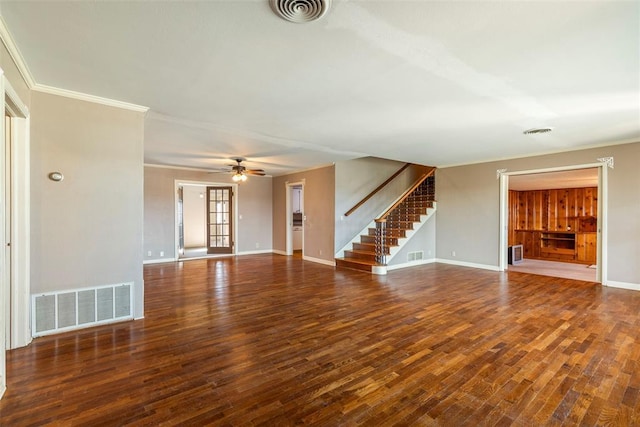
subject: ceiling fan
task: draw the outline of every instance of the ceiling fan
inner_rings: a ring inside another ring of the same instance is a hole
[[[238,157],[232,159],[237,163],[234,165],[229,165],[233,174],[232,179],[235,182],[243,182],[247,180],[247,175],[265,176],[265,171],[261,169],[247,169],[244,165],[240,164],[246,159]]]

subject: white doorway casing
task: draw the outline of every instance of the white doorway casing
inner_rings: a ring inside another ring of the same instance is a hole
[[[500,221],[499,228],[500,232],[499,241],[499,271],[505,271],[508,267],[507,259],[508,237],[509,211],[508,195],[509,191],[509,177],[516,175],[523,175],[594,168],[598,168],[598,201],[597,234],[596,277],[596,281],[607,286],[607,232],[606,228],[607,210],[607,163],[596,163],[541,169],[510,172],[499,170],[500,188]]]
[[[0,398],[4,393],[6,386],[6,349],[25,346],[31,342],[30,307],[30,189],[29,113],[27,108],[0,69],[0,89],[4,95],[3,111],[0,132],[3,136],[4,146],[0,153],[0,188],[2,188],[0,199],[0,259],[2,259],[0,277],[0,342],[2,346],[0,358]],[[5,126],[5,115],[10,128],[9,134]]]
[[[192,186],[201,187],[206,195],[206,187],[231,187],[234,195],[232,199],[233,209],[232,217],[234,225],[232,229],[233,241],[234,246],[231,255],[238,253],[238,230],[240,226],[239,220],[240,216],[238,210],[238,184],[232,183],[195,181],[183,180],[174,180],[174,190],[175,200],[174,205],[175,209],[174,213],[175,231],[174,243],[175,251],[174,261],[189,259],[206,258],[224,256],[229,256],[229,254],[224,255],[206,254],[199,256],[187,258],[180,257],[180,242],[179,205],[179,188],[182,186]]]
[[[295,182],[285,182],[286,206],[285,213],[286,211],[286,239],[285,254],[289,256],[293,255],[293,200],[292,196],[294,188],[298,188],[301,187],[301,194],[302,194],[300,210],[302,211],[302,254],[304,258],[304,246],[305,225],[306,219],[304,205],[304,193],[305,179]]]

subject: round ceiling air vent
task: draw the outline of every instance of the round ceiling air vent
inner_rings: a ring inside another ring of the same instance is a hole
[[[270,6],[277,15],[286,20],[296,23],[304,23],[316,20],[322,17],[328,10],[330,8],[331,0],[270,0]]]
[[[545,127],[547,128],[534,128],[526,130],[522,133],[526,134],[524,135],[541,134],[551,132],[553,129],[549,127]]]

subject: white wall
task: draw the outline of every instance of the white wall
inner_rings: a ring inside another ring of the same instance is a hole
[[[143,233],[143,157],[144,117],[141,113],[33,91],[31,97],[31,282],[32,293],[46,292],[129,282],[134,282],[135,318],[143,315],[142,239]],[[61,171],[65,177],[62,182],[53,182],[47,178],[51,171]]]
[[[184,248],[206,247],[206,187],[200,186],[183,186],[183,204],[184,226]]]

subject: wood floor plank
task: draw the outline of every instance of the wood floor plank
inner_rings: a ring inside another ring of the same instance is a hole
[[[139,425],[438,425],[640,425],[640,292],[602,287],[594,283],[517,273],[499,273],[436,263],[392,272],[385,276],[335,268],[278,255],[254,255],[145,266],[145,319],[37,338],[30,346],[7,352],[8,391],[0,402],[0,426],[73,425],[110,426]]]

